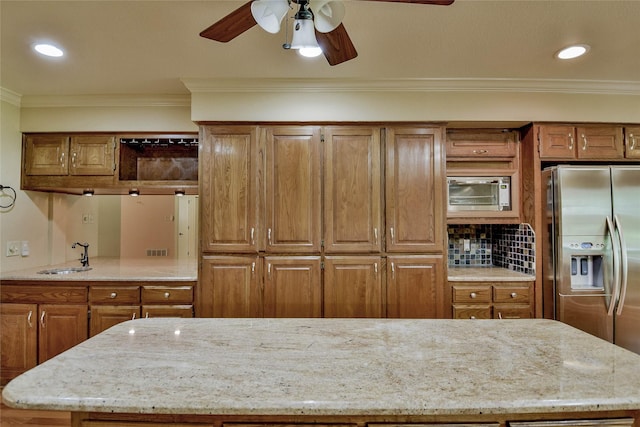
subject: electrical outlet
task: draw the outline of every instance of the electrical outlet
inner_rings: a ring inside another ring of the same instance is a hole
[[[9,241],[7,242],[6,255],[8,257],[16,256],[20,255],[21,249],[21,241]]]
[[[470,239],[463,239],[463,246],[464,252],[470,252]]]

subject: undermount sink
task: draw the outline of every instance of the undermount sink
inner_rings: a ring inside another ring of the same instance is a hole
[[[65,268],[58,268],[43,270],[38,272],[38,274],[51,274],[49,275],[58,274],[66,274],[89,271],[89,270],[93,269],[90,267],[69,267]]]

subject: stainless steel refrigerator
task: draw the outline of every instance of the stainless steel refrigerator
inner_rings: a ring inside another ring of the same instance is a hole
[[[541,237],[543,245],[543,308],[545,317],[554,318],[640,354],[640,166],[563,166],[544,169],[542,184],[546,183],[546,223]]]

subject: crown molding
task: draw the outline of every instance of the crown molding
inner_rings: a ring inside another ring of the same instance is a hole
[[[26,95],[22,97],[22,108],[29,108],[77,107],[191,107],[191,99],[190,95],[92,95],[58,96],[34,96]]]
[[[9,103],[18,107],[22,106],[21,105],[21,102],[22,96],[19,94],[10,90],[0,87],[0,101]]]
[[[588,94],[617,95],[640,95],[640,81],[575,80],[515,79],[472,79],[456,78],[434,79],[425,78],[415,79],[313,79],[299,78],[287,79],[283,78],[269,79],[232,79],[185,78],[180,79],[191,93],[237,92],[295,92],[299,93],[338,92],[494,92]]]

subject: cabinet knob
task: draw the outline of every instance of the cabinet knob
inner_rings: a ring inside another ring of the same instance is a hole
[[[111,300],[112,299],[115,299],[117,297],[117,293],[116,292],[112,292],[110,295]]]
[[[477,297],[477,293],[473,292],[470,293],[470,298],[475,299]]]
[[[165,292],[164,294],[164,298],[167,299],[169,299],[170,295],[170,292]]]
[[[472,316],[474,315],[470,316],[470,319],[475,320],[476,318],[476,316]]]
[[[515,298],[519,295],[515,292],[512,292],[510,295],[511,298]]]

